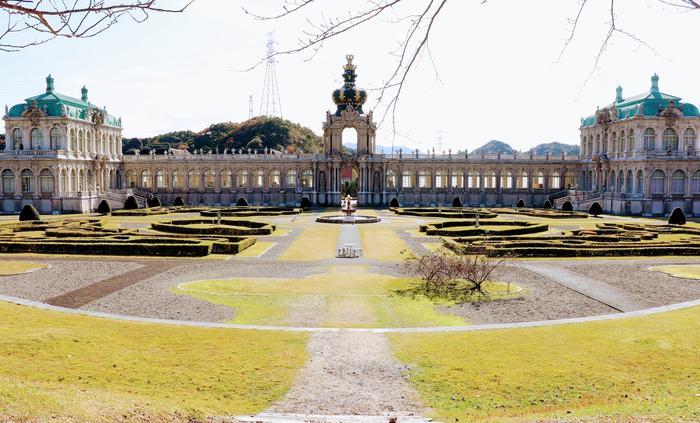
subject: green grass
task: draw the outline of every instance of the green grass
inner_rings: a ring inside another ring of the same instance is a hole
[[[700,265],[662,265],[650,267],[650,270],[665,273],[671,276],[679,278],[694,279],[700,279]]]
[[[390,334],[394,351],[400,360],[411,366],[410,376],[427,406],[432,408],[435,417],[441,421],[506,421],[576,419],[615,421],[700,421],[700,306],[663,314],[620,320],[558,326],[442,334]]]
[[[46,264],[36,263],[21,261],[4,261],[0,263],[0,276],[4,276],[15,275],[32,271],[39,269],[43,269],[49,266]]]
[[[0,303],[0,413],[0,419],[13,421],[38,420],[104,421],[131,420],[122,416],[144,415],[150,420],[174,421],[197,417],[259,412],[286,393],[298,371],[309,357],[304,346],[308,337],[304,334],[196,328],[114,321],[90,317],[69,315],[8,304]]]
[[[396,290],[405,289],[410,286],[411,280],[399,279],[384,275],[354,272],[316,274],[300,279],[237,279],[196,281],[179,285],[174,291],[179,294],[188,295],[217,304],[222,304],[235,309],[235,316],[232,322],[242,324],[283,325],[308,325],[330,327],[395,327],[418,326],[450,326],[467,324],[462,318],[439,312],[436,307],[439,303],[422,297],[412,298],[395,294]],[[311,323],[297,316],[303,315],[308,319],[309,314],[314,315]]]

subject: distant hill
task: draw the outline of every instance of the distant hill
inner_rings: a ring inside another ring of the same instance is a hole
[[[376,153],[381,155],[382,151],[386,154],[390,154],[392,150],[392,146],[376,145]],[[393,149],[395,153],[399,153],[398,152],[400,148],[404,154],[412,153],[414,150],[411,148],[404,146],[398,146],[394,145]],[[343,146],[352,151],[356,151],[356,143],[343,143]]]
[[[557,142],[551,142],[549,143],[543,143],[536,146],[532,149],[533,154],[538,155],[545,155],[549,151],[553,155],[561,155],[563,151],[568,155],[580,155],[580,146],[572,144],[565,144]]]
[[[321,137],[317,135],[310,129],[288,120],[274,117],[259,116],[240,123],[228,122],[213,124],[201,131],[196,133],[192,131],[180,131],[144,138],[124,138],[123,149],[125,153],[135,149],[152,148],[166,148],[194,150],[199,149],[206,151],[217,149],[221,152],[225,149],[260,149],[269,148],[287,152],[294,152],[300,149],[309,153],[316,153],[322,151],[323,142]]]
[[[475,149],[470,153],[477,154],[494,154],[498,153],[507,154],[513,154],[518,152],[508,144],[504,142],[496,140],[491,140],[482,146]]]

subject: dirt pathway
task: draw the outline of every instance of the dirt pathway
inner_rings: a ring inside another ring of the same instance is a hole
[[[307,347],[311,355],[309,363],[303,368],[297,381],[285,398],[272,406],[267,413],[277,413],[335,415],[401,415],[422,414],[425,410],[420,404],[418,396],[406,379],[406,368],[396,361],[385,336],[381,334],[346,332],[339,333],[317,333],[312,335]]]

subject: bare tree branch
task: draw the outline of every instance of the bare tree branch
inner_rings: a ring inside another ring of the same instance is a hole
[[[64,0],[0,0],[0,12],[5,14],[7,23],[4,31],[0,33],[0,51],[10,52],[45,43],[58,37],[73,38],[89,38],[100,34],[116,23],[123,17],[128,17],[139,23],[145,21],[151,12],[178,13],[183,11],[196,0],[183,0],[181,6],[173,8],[161,7],[158,0],[73,0],[68,2]]]

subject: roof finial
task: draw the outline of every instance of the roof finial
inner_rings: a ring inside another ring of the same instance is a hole
[[[88,102],[88,90],[84,85],[81,90],[81,100],[84,102]]]
[[[620,103],[624,100],[623,95],[622,97],[623,89],[619,84],[618,87],[616,89],[616,98],[615,102]]]
[[[655,73],[651,78],[651,83],[652,83],[650,92],[651,91],[653,93],[658,93],[659,91],[658,82],[659,80],[659,76]]]
[[[50,73],[46,78],[46,93],[53,93],[54,91],[54,80]]]

